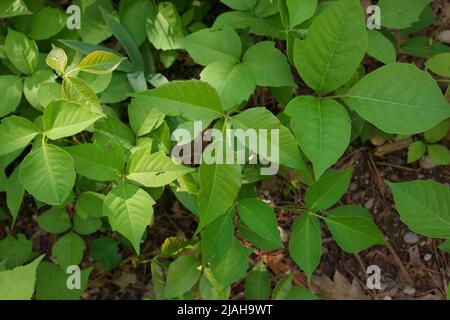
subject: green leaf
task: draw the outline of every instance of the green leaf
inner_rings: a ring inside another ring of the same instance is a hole
[[[299,25],[303,22],[311,18],[314,14],[316,10],[318,1],[316,0],[286,0],[289,16],[290,23],[289,25],[291,29]]]
[[[325,221],[334,239],[343,250],[348,253],[356,253],[375,245],[384,245],[385,243],[383,236],[373,220],[371,215],[365,208],[353,205],[343,206],[329,211],[325,219]]]
[[[445,138],[448,132],[450,124],[450,122],[446,119],[424,133],[424,137],[427,143],[436,143],[440,141]]]
[[[77,103],[72,103],[65,100],[57,100],[52,102],[45,108],[42,121],[43,121],[44,133],[47,137],[53,140],[61,139],[62,138],[72,136],[86,129],[102,116],[93,113],[88,109],[83,107]]]
[[[117,144],[121,146],[124,151],[129,152],[135,145],[135,137],[131,129],[117,118],[111,116],[107,118],[99,120],[95,123],[94,142],[101,144],[106,147],[110,147],[111,143]]]
[[[67,16],[65,15],[63,11],[58,8],[44,7],[36,12],[33,16],[31,20],[30,32],[29,34],[32,39],[37,40],[43,40],[48,39],[53,36],[59,33],[66,25]]]
[[[441,250],[441,251],[446,253],[450,253],[450,240],[445,240],[442,244],[438,246],[439,250]]]
[[[65,77],[63,80],[62,87],[65,94],[69,100],[77,103],[94,113],[102,114],[102,110],[98,99],[95,93],[84,81],[79,78],[75,77]]]
[[[119,14],[120,16],[120,24],[124,26],[127,29],[134,39],[137,45],[141,45],[146,38],[146,32],[145,27],[147,19],[155,15],[156,9],[152,3],[146,0],[126,0],[120,2]]]
[[[15,116],[10,116],[10,117],[2,119],[0,126],[0,156],[19,150],[27,146],[40,132],[39,128],[35,126],[32,122],[24,118]]]
[[[89,217],[97,218],[101,218],[103,215],[103,206],[105,195],[99,193],[91,192],[83,192],[78,198],[76,202],[75,210],[77,215],[85,219]]]
[[[64,207],[59,207],[57,208],[53,208],[38,216],[37,221],[40,228],[47,232],[57,234],[65,232],[71,228],[72,224],[69,216],[67,212]]]
[[[27,8],[27,7],[23,1],[24,0],[5,0],[0,3],[0,18],[5,18],[24,15],[29,15],[33,13]]]
[[[291,118],[291,128],[295,135],[303,151],[313,164],[316,179],[319,179],[323,173],[341,157],[349,145],[351,133],[351,120],[345,108],[340,104],[332,100],[320,100],[311,96],[301,96],[291,101],[286,108],[286,112]]]
[[[386,0],[380,0],[378,3],[382,15],[381,18],[381,25],[387,28],[394,29],[401,29],[409,27],[415,22],[418,21],[421,14],[427,5],[429,3],[433,0],[398,0],[394,1]]]
[[[5,40],[4,49],[6,54],[8,58],[14,66],[21,72],[25,74],[30,75],[34,73],[38,65],[39,52],[36,43],[28,38],[25,34],[15,31],[11,29],[8,29],[8,33]]]
[[[450,47],[438,41],[430,39],[424,36],[417,36],[419,37],[414,37],[410,39],[403,43],[400,47],[406,53],[416,57],[431,57],[441,53],[450,52]]]
[[[200,223],[198,229],[199,231],[217,218],[225,214],[234,202],[241,186],[241,174],[239,166],[235,165],[219,164],[207,164],[203,162],[200,166],[199,172],[200,178],[200,187],[198,195],[198,203],[200,211]]]
[[[426,67],[435,73],[441,76],[446,77],[450,77],[450,53],[443,53],[435,56],[426,61]]]
[[[289,243],[289,251],[291,256],[294,260],[304,271],[309,279],[310,279],[314,271],[318,266],[320,262],[322,251],[322,241],[320,229],[320,223],[318,218],[310,214],[303,214],[296,219],[292,228],[292,234]]]
[[[149,148],[141,148],[133,153],[128,161],[127,174],[127,179],[134,181],[146,187],[154,188],[163,186],[168,184],[184,175],[196,170],[191,168],[175,163],[174,160],[168,157],[162,151],[151,154]]]
[[[311,211],[316,212],[328,209],[332,206],[347,192],[350,182],[352,174],[352,168],[348,168],[344,170],[334,171],[330,171],[326,173],[316,182],[309,187],[305,195],[305,202],[307,206]]]
[[[124,58],[116,55],[108,51],[94,51],[82,59],[80,63],[78,64],[78,68],[82,71],[95,74],[107,74],[113,72],[120,64]]]
[[[341,0],[336,2],[328,8],[315,19],[308,31],[306,41],[301,44],[297,39],[294,50],[294,62],[303,80],[312,88],[316,91],[322,93],[328,93],[334,91],[351,79],[363,58],[367,48],[367,41],[366,25],[363,12],[359,0]]]
[[[88,279],[91,272],[92,268],[81,270],[80,277],[80,289],[69,289],[67,285],[69,278],[72,274],[67,274],[66,271],[51,263],[47,262],[42,262],[37,270],[36,291],[36,300],[79,300],[87,285]]]
[[[251,47],[243,56],[243,64],[251,70],[257,85],[260,86],[278,87],[289,86],[295,86],[290,67],[285,56],[284,56],[282,52],[277,49],[274,42],[266,41],[262,41]]]
[[[65,271],[69,266],[74,265],[78,265],[82,262],[84,253],[86,246],[82,238],[74,233],[68,233],[57,240],[53,246],[52,251],[52,256],[56,259],[59,266]]]
[[[293,288],[292,282],[293,276],[292,274],[287,274],[279,280],[274,289],[272,293],[271,301],[272,300],[285,300],[288,298],[292,288]]]
[[[199,289],[201,296],[203,300],[228,300],[230,296],[231,287],[222,288],[215,279],[211,282],[209,279],[214,276],[210,273],[209,278],[203,274],[200,279],[199,284]]]
[[[418,69],[415,65],[400,63],[392,63],[368,74],[349,90],[344,98],[345,102],[358,113],[361,117],[388,133],[408,135],[419,133],[431,128],[450,116],[450,106],[443,96],[441,90],[434,79],[426,73]]]
[[[54,145],[44,143],[36,147],[26,156],[21,165],[20,174],[19,178],[26,191],[38,200],[51,205],[60,205],[69,195],[75,183],[76,176],[73,158],[64,150]]]
[[[154,89],[139,93],[134,94],[133,96],[141,98],[144,103],[170,116],[179,116],[191,121],[202,121],[209,122],[217,118],[221,117],[222,113],[221,102],[216,90],[209,84],[205,82],[194,80],[187,81],[174,81]]]
[[[0,272],[0,300],[30,300],[33,296],[36,279],[36,270],[42,259],[43,259],[44,255],[42,255],[36,259],[28,265],[17,267],[11,270]]]
[[[367,30],[368,38],[368,43],[367,54],[381,62],[385,64],[392,63],[396,61],[396,50],[393,44],[388,38],[384,36],[382,32],[375,30]]]
[[[435,165],[445,165],[443,166],[450,164],[450,152],[445,146],[437,144],[433,144],[428,146],[428,154],[430,158]]]
[[[48,103],[54,100],[60,99],[63,97],[62,92],[61,85],[56,82],[55,80],[57,77],[53,72],[47,69],[42,69],[44,70],[39,70],[29,77],[25,78],[23,90],[26,98],[31,105],[38,110],[41,111],[48,105]]]
[[[46,59],[46,64],[53,69],[60,75],[63,75],[65,71],[66,65],[67,67],[68,58],[64,50],[60,48],[53,46],[52,49],[48,55]]]
[[[181,21],[176,8],[171,2],[162,2],[158,4],[158,13],[154,16],[147,18],[146,29],[148,39],[156,49],[165,50],[183,49],[182,40],[183,37]]]
[[[201,243],[203,266],[210,262],[221,258],[227,254],[231,247],[233,242],[234,236],[234,231],[232,221],[231,213],[226,213],[218,218],[208,225],[206,227],[203,231],[201,235]]]
[[[239,215],[243,222],[255,233],[259,236],[275,244],[279,248],[283,247],[278,228],[276,216],[273,209],[259,199],[249,199],[251,198],[239,201],[238,209]]]
[[[199,269],[200,263],[196,257],[192,256],[181,256],[171,264],[168,271],[166,285],[164,291],[165,298],[168,299],[177,297],[181,296],[192,288],[196,284],[200,277],[201,273]]]
[[[245,248],[239,240],[234,239],[232,246],[225,256],[212,262],[211,265],[211,270],[218,283],[223,287],[227,287],[232,284],[244,278],[247,272],[249,265],[247,253]]]
[[[255,81],[251,70],[244,64],[238,64],[231,62],[224,62],[220,61],[208,65],[200,74],[201,80],[210,83],[217,91],[222,102],[223,110],[228,110],[241,103],[248,100],[250,96],[254,91],[256,87]]]
[[[101,7],[109,12],[113,12],[114,8],[110,0],[93,0],[92,3],[83,9],[81,20],[81,29],[77,30],[78,35],[80,36],[83,42],[95,44],[99,43],[107,39],[111,36],[111,32],[106,24],[103,19],[100,9]]]
[[[271,288],[270,277],[270,273],[266,269],[263,263],[259,262],[247,275],[245,281],[245,300],[268,300],[270,296]]]
[[[91,250],[91,254],[92,258],[98,262],[106,272],[114,269],[119,266],[122,260],[122,255],[120,254],[118,242],[110,238],[103,237],[94,240],[92,244]]]
[[[409,145],[407,157],[407,163],[412,163],[421,159],[425,154],[427,147],[427,145],[421,141],[415,141]]]
[[[79,234],[82,235],[88,235],[93,233],[99,230],[103,224],[101,219],[96,217],[88,216],[86,218],[82,218],[77,211],[77,215],[75,215],[74,220],[74,231]]]
[[[115,180],[121,176],[122,172],[124,172],[124,156],[120,148],[107,147],[97,144],[83,144],[64,148],[72,156],[75,161],[76,172],[81,175],[97,181],[108,181]]]
[[[0,107],[0,117],[3,117],[15,111],[19,105],[21,101],[22,97],[22,79],[19,77],[11,75],[2,75],[0,78],[0,92],[2,92],[2,103]]]
[[[112,230],[120,233],[131,242],[136,252],[139,254],[140,250],[140,243],[143,235],[147,227],[150,223],[153,215],[153,208],[154,200],[145,191],[134,185],[126,183],[122,183],[111,191],[109,192],[104,201],[104,215],[108,217]]]
[[[242,46],[239,36],[234,29],[227,26],[221,30],[215,29],[204,29],[186,36],[183,41],[183,45],[195,62],[201,65],[206,66],[212,63],[217,62],[232,64],[240,62]]]
[[[23,265],[24,263],[28,261],[32,254],[32,241],[28,240],[23,234],[18,234],[16,239],[13,235],[7,235],[6,238],[0,241],[0,261],[4,261],[6,269],[11,269],[15,267]]]
[[[148,106],[145,102],[145,98],[143,99],[136,97],[131,102],[128,107],[128,113],[130,125],[137,137],[143,136],[151,132],[159,127],[164,121],[165,115],[161,112]]]
[[[9,177],[7,181],[6,188],[7,205],[13,218],[12,225],[14,227],[15,222],[20,210],[25,191],[22,185],[19,180],[20,167],[16,167],[16,168],[13,172]]]

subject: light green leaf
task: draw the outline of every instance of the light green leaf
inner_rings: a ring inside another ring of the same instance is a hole
[[[77,103],[94,113],[102,114],[101,106],[97,97],[93,90],[82,80],[76,77],[65,77],[63,80],[62,86],[65,94],[69,100]]]
[[[245,300],[268,300],[270,296],[271,287],[270,280],[270,273],[266,269],[263,262],[260,261],[247,275],[245,281]]]
[[[60,75],[64,74],[66,66],[67,66],[68,58],[64,50],[60,48],[53,46],[52,49],[48,55],[46,59],[46,64],[53,69]]]
[[[427,143],[436,143],[440,141],[445,138],[448,132],[450,125],[450,121],[446,119],[424,133],[424,137]]]
[[[20,174],[19,178],[26,191],[38,200],[51,205],[60,205],[69,195],[75,183],[76,174],[74,167],[74,160],[66,151],[54,145],[44,143],[44,144],[34,147],[32,151],[26,156],[21,165]]]
[[[425,154],[427,147],[427,145],[421,141],[415,141],[409,145],[407,157],[407,163],[412,163],[421,159]]]
[[[427,61],[425,65],[429,69],[435,73],[441,76],[446,77],[450,77],[450,53],[443,53],[434,56],[428,60]]]
[[[318,218],[310,214],[303,214],[296,219],[292,228],[292,234],[289,243],[289,251],[291,256],[294,260],[302,269],[306,274],[309,279],[310,279],[315,269],[316,269],[320,262],[322,251],[322,241],[320,229],[320,223]]]
[[[328,8],[315,19],[308,31],[306,41],[301,44],[297,41],[294,50],[294,62],[303,80],[312,88],[316,91],[322,93],[328,93],[334,91],[351,79],[363,58],[367,48],[367,40],[366,25],[363,12],[359,0],[341,0],[336,2]]]
[[[133,96],[142,98],[144,103],[170,116],[179,116],[191,121],[202,121],[209,122],[217,118],[221,117],[222,113],[221,102],[216,90],[209,84],[205,82],[193,80],[187,81],[174,81],[154,89],[139,93],[134,94]]]
[[[200,74],[201,80],[210,83],[217,91],[220,97],[224,110],[228,110],[241,103],[248,100],[250,96],[254,91],[256,87],[255,81],[251,70],[244,64],[237,64],[230,62],[219,61],[208,65]]]
[[[273,243],[279,248],[283,246],[281,241],[280,234],[277,223],[276,216],[273,209],[259,199],[252,199],[250,198],[239,201],[238,209],[239,215],[243,222],[255,233],[259,236]]]
[[[401,219],[412,231],[429,237],[450,239],[450,187],[431,180],[422,181],[420,180],[402,183],[388,183],[393,193],[396,207]]]
[[[191,57],[199,64],[205,66],[215,62],[219,62],[233,64],[240,62],[241,52],[241,40],[235,30],[227,26],[221,30],[215,29],[203,29],[197,32],[191,34],[184,38],[183,44]]]
[[[409,27],[415,22],[418,21],[421,14],[427,5],[429,3],[433,0],[398,0],[394,1],[388,0],[380,0],[378,3],[381,13],[381,25],[387,28],[396,29],[401,29]]]
[[[289,86],[295,86],[290,67],[285,56],[284,56],[282,52],[277,49],[274,42],[266,41],[262,41],[251,47],[243,56],[243,64],[251,70],[257,85],[260,86],[278,87]]]
[[[36,270],[42,259],[43,259],[44,255],[43,254],[31,263],[27,265],[14,268],[15,269],[11,270],[0,272],[0,300],[30,300],[33,296],[36,279]]]
[[[125,124],[115,117],[110,117],[100,120],[95,123],[94,142],[101,144],[106,147],[109,147],[112,143],[120,145],[124,151],[129,152],[135,145],[135,137],[131,129]]]
[[[325,210],[332,206],[346,193],[349,186],[352,174],[352,168],[346,168],[348,169],[336,171],[330,171],[326,173],[316,182],[309,187],[305,195],[305,202],[308,208],[314,212]]]
[[[31,40],[23,33],[8,29],[8,33],[6,37],[4,46],[5,52],[8,58],[15,67],[21,72],[25,74],[30,75],[34,73],[38,65],[39,53],[38,48],[35,42]]]
[[[288,9],[290,24],[290,28],[292,29],[296,26],[309,19],[313,16],[316,10],[318,2],[317,0],[286,0],[286,4]]]
[[[15,111],[19,105],[21,101],[22,95],[22,79],[19,77],[11,75],[2,75],[0,78],[0,92],[2,92],[2,103],[0,106],[0,117],[3,117]]]
[[[20,266],[29,260],[32,254],[32,241],[27,239],[23,234],[18,234],[16,239],[13,235],[7,235],[6,238],[0,241],[0,261],[4,262],[6,269],[11,269],[15,267]]]
[[[383,236],[373,220],[371,215],[365,208],[353,205],[343,206],[329,211],[325,219],[325,221],[334,239],[343,250],[348,253],[356,253],[375,245],[384,245],[385,243]]]
[[[128,114],[131,127],[136,135],[137,137],[143,136],[151,132],[159,127],[163,123],[165,116],[164,114],[156,109],[151,108],[150,106],[145,103],[145,98],[135,97],[131,102],[128,107]]]
[[[67,212],[64,207],[59,207],[57,208],[53,208],[38,216],[37,221],[40,228],[49,233],[57,234],[65,232],[71,228],[72,226],[71,220]]]
[[[75,161],[75,167],[78,174],[97,181],[108,181],[115,180],[121,176],[122,172],[124,172],[124,156],[122,151],[117,147],[112,147],[108,148],[98,144],[82,144],[80,145],[72,146],[64,149],[72,156]]]
[[[20,167],[17,167],[9,177],[7,180],[6,188],[7,205],[13,219],[12,224],[13,228],[17,217],[20,210],[25,191],[22,185],[19,180]]]
[[[59,33],[66,25],[67,16],[65,15],[63,11],[58,8],[54,8],[46,6],[41,9],[35,13],[32,17],[31,22],[30,32],[29,34],[32,39],[37,40],[43,40],[48,39],[53,36]]]
[[[200,187],[198,195],[198,203],[200,211],[200,223],[198,229],[199,230],[206,226],[222,215],[224,215],[233,204],[241,186],[241,174],[239,166],[235,165],[221,164],[207,164],[203,162],[200,166],[199,172],[200,178]]]
[[[322,174],[341,157],[349,145],[351,133],[351,120],[345,108],[340,104],[332,100],[320,100],[311,96],[301,96],[291,101],[286,108],[286,113],[290,115],[291,119],[291,128],[295,135],[303,151],[313,164],[316,179],[319,179]]]
[[[104,201],[104,215],[108,217],[112,230],[120,233],[131,242],[138,255],[140,251],[140,245],[142,237],[153,216],[153,207],[154,201],[147,192],[134,185],[126,183],[122,183],[111,191],[109,192]]]
[[[368,74],[349,90],[344,98],[345,102],[358,113],[361,117],[388,133],[408,135],[419,133],[431,128],[450,116],[450,106],[443,96],[441,90],[433,78],[413,65],[401,63],[392,63]]]
[[[375,30],[367,30],[368,38],[368,43],[367,54],[381,62],[385,64],[392,63],[396,61],[396,50],[392,42],[388,38],[384,36],[382,32]]]
[[[72,103],[65,100],[57,100],[52,102],[45,108],[42,121],[43,121],[44,133],[49,139],[56,140],[64,137],[68,137],[76,134],[84,130],[94,123],[97,120],[101,118],[101,116],[93,113],[88,109],[83,107],[77,103]]]
[[[0,4],[0,18],[5,18],[24,15],[29,15],[33,13],[27,8],[27,7],[23,1],[24,0],[3,0]]]
[[[52,256],[56,259],[59,266],[65,271],[69,266],[74,265],[78,265],[82,262],[84,253],[86,246],[82,238],[74,233],[68,233],[57,240],[53,246],[52,251]]]
[[[97,218],[101,218],[103,215],[103,206],[105,195],[99,193],[91,192],[83,192],[78,198],[76,202],[75,210],[77,215],[85,219],[89,217]]]
[[[148,40],[151,42],[156,49],[165,50],[183,49],[182,42],[183,37],[181,21],[176,8],[172,2],[162,2],[158,4],[158,13],[154,16],[147,18],[146,28]]]
[[[0,126],[0,156],[8,154],[14,151],[19,150],[27,146],[40,132],[39,128],[35,126],[32,122],[24,118],[16,116],[10,116],[10,117],[2,119]]]
[[[164,292],[165,298],[168,299],[182,296],[182,295],[188,291],[196,284],[200,277],[201,273],[199,269],[200,263],[196,257],[192,256],[181,256],[171,264],[169,268],[167,276],[167,280]]]
[[[231,214],[229,212],[219,217],[207,226],[204,230],[201,235],[201,242],[202,256],[203,264],[206,265],[210,262],[225,256],[230,249],[232,245],[234,237],[234,233]]]
[[[47,105],[51,101],[63,98],[61,86],[55,80],[57,77],[53,72],[47,69],[42,69],[44,70],[39,70],[29,77],[25,78],[23,90],[26,98],[31,105],[38,110],[42,111]]]
[[[204,273],[201,277],[199,283],[199,289],[201,296],[203,300],[228,300],[230,296],[231,287],[222,288],[215,279],[211,282],[210,278],[214,277],[210,271],[207,277]]]
[[[124,59],[124,58],[118,56],[108,51],[94,51],[82,59],[78,66],[79,69],[85,72],[97,74],[107,74],[113,72],[120,64]]]
[[[437,144],[433,144],[428,146],[428,154],[433,163],[437,165],[443,165],[445,166],[450,164],[450,152],[445,146]]]
[[[234,239],[233,244],[227,254],[223,257],[212,262],[211,265],[211,270],[218,283],[223,287],[227,287],[245,277],[249,265],[247,253],[245,248],[239,240]]]

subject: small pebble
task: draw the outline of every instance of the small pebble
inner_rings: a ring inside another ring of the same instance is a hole
[[[280,235],[281,240],[286,243],[286,241],[287,243],[289,239],[289,235],[288,232],[284,229],[280,227],[278,227],[278,228]]]
[[[414,244],[418,242],[419,240],[419,239],[418,235],[412,232],[408,231],[409,232],[406,232],[403,238],[404,242],[408,244]]]
[[[426,241],[421,241],[419,245],[422,247],[426,245]]]
[[[425,254],[423,259],[424,259],[425,262],[427,262],[431,260],[432,259],[432,255],[430,253],[426,253],[428,254]]]
[[[352,192],[356,191],[358,189],[358,185],[356,183],[352,183],[350,186],[349,191]]]
[[[436,167],[436,164],[433,163],[431,159],[427,156],[426,156],[420,160],[420,164],[423,169],[432,169]]]
[[[373,207],[374,203],[374,198],[369,199],[364,205],[366,209],[371,209]]]
[[[406,295],[410,296],[414,296],[416,292],[416,289],[411,287],[406,287],[403,291]]]

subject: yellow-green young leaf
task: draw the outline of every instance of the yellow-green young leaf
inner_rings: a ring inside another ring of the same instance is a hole
[[[43,121],[44,133],[50,139],[54,140],[74,135],[84,130],[101,117],[100,115],[93,113],[86,108],[83,107],[77,103],[72,103],[65,100],[58,100],[52,102],[45,108],[42,121]]]
[[[32,122],[24,118],[16,116],[11,116],[2,120],[0,126],[0,156],[4,155],[23,148],[27,146],[40,132],[39,128],[35,126]]]
[[[24,0],[2,0],[0,3],[0,18],[15,17],[13,16],[29,15],[33,13],[27,8],[27,7],[23,1]]]
[[[450,53],[443,53],[435,56],[429,59],[426,63],[427,68],[428,68],[435,73],[441,76],[446,77],[450,77]]]
[[[153,215],[153,207],[154,201],[147,192],[134,185],[126,183],[122,183],[111,191],[106,196],[103,207],[104,215],[107,216],[113,231],[117,231],[130,241],[138,255],[140,251],[140,245],[142,237],[147,227],[150,223]]]
[[[301,43],[297,41],[294,50],[294,62],[303,80],[312,88],[316,91],[322,93],[328,93],[333,91],[341,86],[351,79],[363,58],[366,52],[367,46],[367,38],[366,25],[363,12],[359,0],[341,0],[334,3],[315,19],[308,31],[306,41]]]
[[[350,141],[351,131],[351,120],[345,108],[337,102],[329,99],[325,100],[320,100],[311,96],[301,96],[291,101],[286,108],[286,112],[291,118],[291,128],[295,135],[303,151],[313,164],[316,179],[319,179],[324,172],[339,159],[348,147]]]
[[[163,151],[152,154],[150,154],[150,148],[141,148],[132,154],[128,162],[127,175],[127,179],[134,181],[146,187],[154,188],[163,186],[168,184],[184,175],[196,170],[194,168],[190,168],[176,163],[170,158],[165,155]]]
[[[200,166],[200,187],[198,197],[198,201],[200,212],[200,223],[198,229],[199,231],[217,218],[226,213],[233,204],[239,191],[241,184],[241,174],[239,165],[221,164],[210,164],[202,163]]]
[[[416,141],[412,143],[411,143],[408,149],[407,159],[407,163],[412,163],[421,159],[425,154],[427,147],[427,146],[424,142],[420,141]]]
[[[435,80],[428,74],[420,70],[414,65],[402,63],[392,63],[368,74],[349,90],[344,97],[344,101],[363,118],[377,127],[388,133],[408,135],[420,133],[433,127],[450,116],[450,105],[445,99]]]
[[[182,42],[183,34],[181,20],[174,4],[170,2],[162,2],[158,4],[158,13],[148,18],[146,24],[146,31],[148,39],[156,49],[166,50],[183,49]]]
[[[289,251],[291,256],[294,260],[302,269],[310,279],[315,269],[316,269],[320,262],[322,251],[322,241],[320,229],[320,223],[318,218],[310,214],[303,214],[296,219],[292,228],[292,234],[289,243]]]
[[[15,111],[19,105],[21,101],[22,97],[22,85],[23,81],[20,77],[9,75],[0,76],[0,91],[2,94],[2,102],[0,106],[0,117],[3,117]]]
[[[70,155],[62,149],[54,145],[44,143],[44,144],[37,146],[26,156],[21,165],[20,174],[19,178],[26,191],[38,200],[47,204],[54,205],[61,205],[70,193],[75,183],[76,174],[74,167],[74,161]]]
[[[445,146],[437,144],[433,144],[428,146],[428,154],[432,162],[436,165],[445,165],[443,166],[450,164],[450,152]]]
[[[201,265],[197,258],[193,256],[181,256],[171,264],[168,271],[167,280],[164,292],[165,298],[168,299],[182,296],[182,295],[188,291],[196,284],[200,277],[201,273],[199,269],[200,265]]]
[[[0,300],[30,300],[33,296],[36,279],[36,272],[37,268],[44,256],[43,254],[31,263],[27,265],[15,268],[11,270],[0,272]]]
[[[79,78],[75,77],[65,77],[62,84],[64,92],[67,97],[70,101],[76,102],[90,110],[90,111],[95,113],[102,114],[102,110],[98,98],[94,92],[84,81]]]
[[[4,46],[5,52],[8,58],[14,66],[21,72],[25,74],[30,75],[34,73],[38,65],[39,53],[37,45],[35,41],[31,40],[24,34],[8,28],[8,33],[6,37]]]
[[[113,53],[106,51],[94,51],[88,55],[79,63],[78,68],[83,71],[96,74],[105,74],[113,72],[119,65],[124,59],[124,58],[118,56]]]
[[[413,231],[429,237],[450,239],[450,187],[431,180],[424,181],[420,180],[402,183],[388,183],[393,193],[396,207],[402,221]]]
[[[334,239],[343,250],[348,253],[356,253],[369,247],[375,245],[384,245],[385,243],[384,238],[367,209],[354,205],[349,205],[336,208],[328,212],[325,221]]]
[[[64,73],[67,63],[68,59],[66,54],[64,50],[60,48],[53,46],[52,49],[48,55],[46,59],[46,64],[53,69],[60,75]]]

